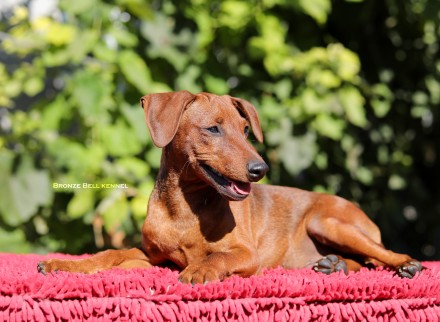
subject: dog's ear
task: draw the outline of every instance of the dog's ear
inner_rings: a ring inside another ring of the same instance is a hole
[[[239,109],[241,113],[243,113],[250,123],[251,126],[254,134],[257,140],[261,143],[263,142],[263,135],[260,123],[256,109],[251,103],[245,100],[238,98],[232,97],[230,96],[231,99],[234,105]]]
[[[176,134],[181,118],[186,106],[192,102],[196,97],[188,91],[180,91],[178,92],[174,92],[151,94],[142,97],[140,102],[145,114],[145,120],[154,144],[158,147],[162,148],[169,144]]]

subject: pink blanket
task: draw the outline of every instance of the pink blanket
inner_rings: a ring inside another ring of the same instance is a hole
[[[233,320],[246,321],[302,321],[306,320],[413,321],[440,321],[440,262],[428,262],[422,263],[428,268],[412,280],[398,278],[390,271],[382,269],[372,270],[363,269],[359,273],[324,275],[306,269],[298,270],[273,269],[264,271],[262,275],[249,278],[233,277],[221,282],[193,286],[182,284],[177,280],[178,272],[163,268],[136,270],[111,270],[92,275],[63,273],[44,275],[37,273],[37,262],[49,257],[76,257],[58,254],[45,256],[31,255],[0,254],[0,321],[77,321],[88,320],[111,321],[181,321],[192,320],[227,321]]]

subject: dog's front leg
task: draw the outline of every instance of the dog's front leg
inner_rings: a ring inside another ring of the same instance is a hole
[[[37,268],[39,272],[45,275],[52,272],[62,271],[92,274],[104,270],[115,268],[129,269],[134,268],[148,268],[152,266],[149,262],[149,260],[144,252],[136,247],[131,249],[123,250],[109,250],[103,251],[84,259],[75,260],[61,259],[51,259],[38,263]]]
[[[243,246],[240,246],[228,252],[213,252],[200,262],[195,263],[191,263],[180,273],[179,280],[184,283],[200,284],[212,281],[220,281],[232,275],[238,275],[244,277],[246,277],[257,273],[260,267],[260,265],[256,251],[253,251]]]

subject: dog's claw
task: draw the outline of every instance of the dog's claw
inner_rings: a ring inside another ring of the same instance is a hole
[[[347,266],[345,262],[346,261],[340,260],[335,266],[335,271],[344,271],[345,274],[349,273],[348,272]]]
[[[315,267],[319,267],[321,269],[331,269],[334,265],[335,264],[331,262],[330,259],[324,257],[319,261]]]
[[[320,272],[328,275],[334,272],[336,272],[343,271],[346,275],[348,272],[347,265],[343,259],[339,259],[336,255],[328,255],[319,260],[314,264],[313,268],[316,272]]]
[[[46,276],[47,274],[45,270],[45,266],[43,262],[39,262],[37,265],[37,268],[38,272]]]
[[[417,272],[421,272],[424,268],[420,262],[415,260],[411,260],[403,264],[397,268],[397,273],[400,277],[412,279],[416,274]]]

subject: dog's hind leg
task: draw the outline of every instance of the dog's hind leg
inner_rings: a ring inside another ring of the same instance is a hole
[[[417,261],[405,254],[401,254],[393,252],[384,248],[382,244],[374,240],[370,237],[362,230],[351,223],[349,223],[338,217],[318,215],[313,215],[307,226],[308,234],[322,244],[342,253],[360,256],[371,262],[382,263],[390,267],[394,268],[401,277],[405,277],[412,278],[418,272],[422,270],[422,265]],[[357,270],[356,266],[353,266],[354,270]],[[343,265],[337,263],[334,265]]]

